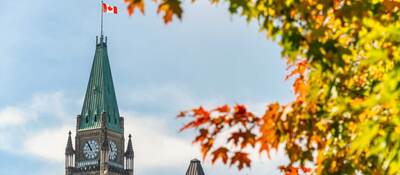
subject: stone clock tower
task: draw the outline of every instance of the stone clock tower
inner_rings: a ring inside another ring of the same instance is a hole
[[[71,136],[71,131],[69,134],[65,155],[65,175],[133,175],[134,167],[134,154],[130,134],[126,151],[125,150],[124,127],[124,118],[120,116],[117,103],[109,61],[107,51],[107,39],[101,35],[100,39],[96,39],[96,49],[92,67],[84,101],[81,114],[77,116],[76,123],[75,149],[73,148]]]

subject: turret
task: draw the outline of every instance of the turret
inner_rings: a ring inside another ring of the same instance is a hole
[[[133,175],[134,167],[134,154],[131,138],[131,134],[129,134],[129,139],[127,148],[124,157],[125,155],[125,168],[127,172],[127,175]]]
[[[67,143],[65,151],[65,163],[66,175],[68,175],[72,174],[72,171],[74,167],[75,161],[74,163],[74,158],[75,152],[72,145],[71,132],[70,130]]]
[[[190,164],[187,170],[185,175],[205,175],[204,171],[201,165],[201,163],[198,159],[195,159],[191,160]]]

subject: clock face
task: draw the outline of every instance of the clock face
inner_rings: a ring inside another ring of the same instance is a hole
[[[117,153],[118,149],[117,151],[117,146],[115,142],[110,140],[109,143],[109,159],[111,160],[115,160],[117,158],[117,154],[119,153]]]
[[[84,145],[83,151],[85,158],[89,159],[93,159],[97,157],[99,151],[99,147],[98,143],[94,140],[91,140],[87,141]]]

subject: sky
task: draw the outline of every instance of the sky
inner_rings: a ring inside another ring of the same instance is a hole
[[[191,159],[200,157],[198,146],[191,144],[195,132],[178,133],[183,121],[176,120],[175,116],[180,111],[203,105],[210,108],[225,104],[247,104],[256,114],[261,114],[268,103],[277,101],[285,103],[293,99],[293,93],[289,82],[284,80],[286,72],[285,61],[281,59],[279,46],[266,38],[264,34],[259,32],[256,23],[247,23],[242,17],[229,15],[226,4],[213,6],[207,1],[199,1],[193,4],[188,1],[184,3],[184,16],[182,21],[176,20],[170,25],[163,24],[161,16],[156,14],[154,5],[149,0],[145,15],[128,16],[122,0],[106,0],[107,3],[119,6],[120,15],[105,15],[105,33],[108,37],[108,50],[120,112],[125,118],[125,135],[132,133],[135,156],[135,175],[177,175],[185,173]],[[100,17],[99,0],[76,0],[64,1],[42,0],[3,1],[0,16],[0,71],[0,174],[17,175],[29,173],[31,175],[64,175],[64,154],[68,130],[75,131],[76,115],[80,114],[95,48],[95,38],[100,32]],[[209,160],[202,162],[207,175],[245,175],[278,174],[277,166],[287,161],[282,152],[272,153],[272,160],[254,153],[251,154],[254,161],[252,168],[239,172],[235,168],[219,164],[211,165]]]

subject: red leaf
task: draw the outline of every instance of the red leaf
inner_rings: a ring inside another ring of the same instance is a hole
[[[230,107],[227,105],[225,105],[220,107],[214,110],[217,111],[221,113],[226,113],[230,112]]]
[[[241,148],[243,148],[247,146],[248,145],[255,146],[256,138],[255,140],[256,135],[250,132],[252,131],[249,130],[245,131],[239,130],[238,132],[234,132],[230,135],[232,136],[228,138],[228,142],[232,140],[235,146],[236,146],[240,143]]]
[[[212,153],[213,157],[212,160],[212,164],[214,164],[218,159],[222,159],[223,163],[226,164],[228,159],[228,154],[227,156],[228,150],[226,147],[221,147],[213,152]]]
[[[206,143],[201,144],[201,152],[203,156],[203,158],[204,160],[210,150],[214,143],[214,140],[211,138],[209,138]]]
[[[192,110],[194,116],[208,116],[211,114],[209,112],[205,110],[201,105],[199,108],[195,109]]]
[[[208,130],[203,128],[199,130],[200,134],[197,136],[193,142],[194,143],[201,142],[205,140],[208,136]]]
[[[296,75],[304,75],[304,74],[307,69],[307,60],[305,59],[301,61],[299,61],[296,65],[295,63],[295,68],[292,70],[290,74],[286,76],[286,80]],[[289,69],[294,65],[290,66],[287,68]]]
[[[235,152],[235,153],[231,160],[231,165],[235,165],[233,164],[238,163],[238,165],[237,165],[239,170],[243,169],[246,165],[246,167],[250,167],[251,161],[248,157],[248,153],[240,152]]]
[[[305,167],[301,167],[301,168],[304,173],[308,173],[312,172],[312,169],[310,168]]]
[[[187,112],[185,111],[181,111],[177,116],[177,118],[184,118],[187,114]]]
[[[181,2],[178,0],[164,0],[164,2],[160,4],[158,8],[157,13],[159,13],[163,12],[164,14],[163,18],[165,23],[167,24],[172,21],[174,15],[178,17],[178,19],[181,19],[182,17],[183,9],[182,11]]]
[[[196,126],[195,123],[195,121],[191,121],[193,122],[190,122],[184,125],[180,130],[181,131],[188,130],[186,129],[192,128]]]
[[[136,8],[139,9],[142,14],[144,14],[144,6],[145,8],[144,0],[124,0],[124,2],[129,6],[127,7],[129,15],[135,14],[134,13],[134,12]]]
[[[305,80],[303,76],[301,76],[297,78],[296,79],[293,85],[295,93],[296,93],[297,97],[297,101],[303,101],[304,98],[306,94],[306,85]]]
[[[243,105],[236,105],[235,108],[235,113],[238,114],[246,114],[247,110],[245,106]]]

